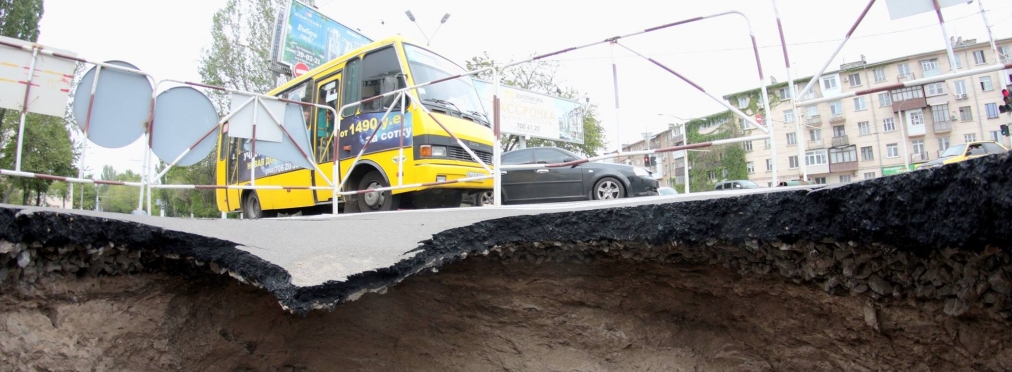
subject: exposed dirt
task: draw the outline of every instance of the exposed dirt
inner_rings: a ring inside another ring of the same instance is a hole
[[[720,266],[634,262],[612,258],[585,263],[504,263],[485,257],[470,257],[429,273],[416,275],[380,294],[367,294],[330,312],[317,311],[301,317],[281,310],[274,295],[222,275],[149,273],[107,277],[47,277],[33,284],[22,282],[0,287],[0,370],[100,371],[105,370],[299,371],[785,371],[881,371],[999,371],[1012,369],[1012,337],[1007,320],[975,304],[956,318],[943,313],[943,302],[828,294],[813,284],[791,284],[776,276],[742,276]]]

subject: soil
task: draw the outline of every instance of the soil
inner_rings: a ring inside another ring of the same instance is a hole
[[[1012,337],[1007,320],[974,304],[959,316],[945,315],[943,302],[829,294],[814,284],[795,284],[776,276],[740,275],[732,270],[714,265],[650,263],[608,257],[590,262],[512,263],[479,256],[464,259],[410,278],[381,294],[371,293],[327,311],[314,311],[302,316],[283,311],[276,297],[259,288],[242,284],[225,275],[163,271],[114,276],[52,276],[0,286],[0,371],[200,370],[207,371],[837,371],[999,371],[1012,369]]]

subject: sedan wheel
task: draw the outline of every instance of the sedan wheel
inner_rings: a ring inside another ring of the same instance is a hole
[[[615,199],[623,198],[623,187],[619,180],[608,177],[600,180],[595,184],[593,193],[594,199],[598,200]]]

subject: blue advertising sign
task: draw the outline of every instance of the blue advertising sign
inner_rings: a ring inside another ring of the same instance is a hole
[[[306,64],[310,70],[373,41],[345,26],[323,15],[311,7],[296,1],[292,1],[289,6],[287,17],[287,23],[281,40],[283,44],[279,62],[292,66],[300,62]]]
[[[255,172],[258,179],[268,176],[279,174],[302,169],[306,169],[290,162],[286,162],[273,158],[257,154],[254,159],[251,151],[245,151],[240,154],[238,170],[238,182],[247,182],[251,180],[251,173]],[[247,149],[249,140],[246,140],[247,144]]]
[[[355,158],[375,129],[380,128],[372,142],[366,149],[365,154],[393,149],[400,147],[402,138],[404,147],[411,147],[413,130],[411,117],[411,113],[406,113],[402,116],[401,112],[391,112],[385,120],[380,120],[384,113],[373,113],[356,115],[342,120],[339,133],[341,146],[350,145],[351,151],[340,151],[340,160]]]

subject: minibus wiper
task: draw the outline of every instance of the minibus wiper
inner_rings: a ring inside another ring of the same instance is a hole
[[[428,102],[432,102],[438,104],[441,108],[453,110],[459,117],[463,112],[454,104],[452,102],[440,99],[427,98],[422,101]]]

